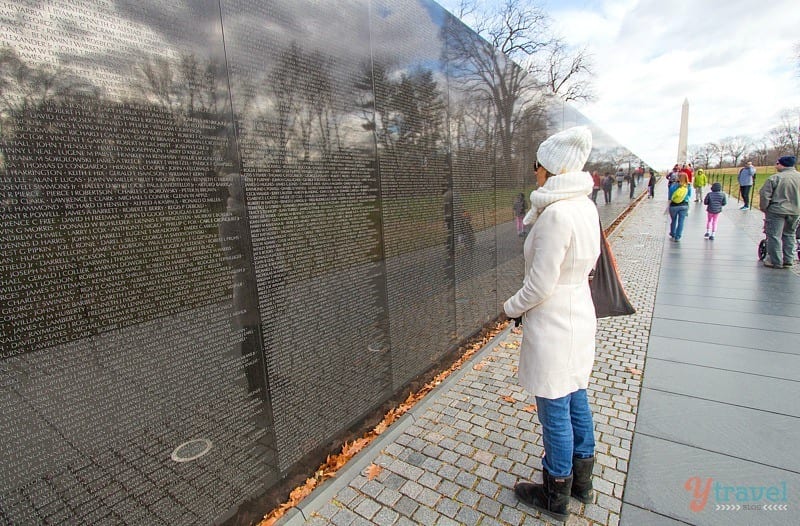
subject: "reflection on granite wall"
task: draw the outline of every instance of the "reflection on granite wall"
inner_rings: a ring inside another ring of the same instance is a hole
[[[519,70],[432,1],[162,0],[158,2],[50,1],[21,0],[0,5],[0,386],[0,523],[75,523],[199,524],[258,518],[257,499],[330,440],[363,418],[500,312],[500,305],[521,281],[521,239],[514,227],[513,196],[532,189],[531,168],[539,141],[557,129],[586,119],[538,92]],[[619,162],[620,145],[602,139],[593,155],[596,164]],[[508,82],[512,90],[492,89]]]

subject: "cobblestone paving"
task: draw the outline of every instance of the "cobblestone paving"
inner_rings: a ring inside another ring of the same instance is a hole
[[[516,372],[521,334],[508,331],[492,346],[483,350],[466,366],[466,375],[432,395],[434,399],[394,441],[383,445],[371,462],[384,468],[370,481],[365,471],[356,475],[327,502],[308,507],[304,524],[315,525],[500,525],[529,525],[550,524],[554,521],[517,502],[512,489],[517,480],[541,480],[542,431],[531,404],[535,401],[516,384]],[[616,230],[611,239],[626,289],[638,312],[633,316],[600,320],[598,325],[597,356],[589,393],[594,413],[597,444],[594,485],[596,490],[595,502],[585,505],[572,498],[569,525],[618,525],[651,320],[665,231],[662,201],[645,200]]]

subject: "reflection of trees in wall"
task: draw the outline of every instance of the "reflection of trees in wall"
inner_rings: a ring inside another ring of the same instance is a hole
[[[135,84],[141,94],[147,99],[170,111],[190,115],[219,113],[225,86],[220,86],[219,79],[223,76],[222,65],[209,61],[204,65],[199,64],[194,54],[184,54],[176,64],[163,57],[149,57],[134,66]]]
[[[417,175],[422,181],[427,180],[432,168],[442,164],[445,151],[445,104],[441,90],[431,70],[420,68],[401,73],[399,78],[389,72],[391,67],[377,60],[372,67],[365,66],[361,77],[355,84],[362,110],[363,128],[374,132],[381,154],[382,163],[388,163],[393,169],[382,172],[382,177],[396,178]]]
[[[502,166],[511,166],[513,139],[526,104],[536,100],[535,84],[532,77],[509,58],[523,44],[511,38],[493,44],[468,31],[458,20],[450,19],[443,28],[445,45],[444,60],[448,67],[448,71],[466,95],[463,101],[464,106],[455,111],[459,119],[456,123],[457,130],[463,129],[481,131],[487,148],[493,143],[492,138],[496,132],[499,144]],[[479,111],[470,111],[470,107]]]
[[[148,62],[136,66],[145,74],[138,99],[120,103],[103,98],[99,89],[26,65],[11,52],[4,52],[0,69],[0,95],[2,174],[13,189],[5,189],[1,214],[6,220],[40,213],[44,217],[35,243],[24,236],[15,243],[16,254],[3,253],[3,269],[8,257],[21,260],[37,255],[28,276],[1,276],[18,291],[27,291],[32,283],[40,283],[29,294],[29,306],[42,312],[50,327],[68,327],[59,341],[41,340],[25,327],[32,316],[21,316],[11,329],[11,338],[26,340],[25,351],[94,334],[111,326],[120,327],[179,310],[226,300],[228,278],[218,247],[215,216],[220,212],[225,183],[219,174],[235,167],[231,133],[218,101],[218,79],[207,66],[204,86],[184,91],[177,89],[192,69],[177,64]],[[55,264],[71,269],[57,285],[44,278]],[[177,287],[189,287],[193,294],[175,293]],[[192,57],[183,57],[183,65],[197,64]],[[127,279],[104,280],[111,275]]]
[[[275,153],[278,166],[284,166],[289,158],[299,159],[308,162],[313,154],[319,156],[324,160],[330,160],[333,151],[340,148],[338,119],[332,107],[333,91],[333,82],[329,69],[330,58],[324,56],[319,52],[306,52],[297,43],[293,43],[280,54],[275,67],[268,76],[267,87],[273,96],[274,116],[270,120],[272,129],[268,129],[267,137],[275,137]]]

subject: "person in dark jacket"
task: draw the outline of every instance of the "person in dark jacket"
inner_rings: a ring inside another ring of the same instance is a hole
[[[635,194],[636,182],[635,174],[632,173],[628,175],[629,191],[629,199],[633,199]]]
[[[610,173],[606,172],[602,182],[602,186],[604,194],[605,204],[609,204],[612,199],[612,190],[614,183],[614,177]]]
[[[710,240],[714,240],[715,238],[718,217],[722,210],[722,207],[727,204],[727,199],[725,194],[722,190],[722,185],[718,181],[712,184],[710,193],[706,195],[703,202],[706,206],[707,218],[706,232],[704,237]]]
[[[649,173],[650,177],[649,176],[648,184],[649,198],[654,198],[654,193],[656,180],[655,173],[653,169],[650,169]]]

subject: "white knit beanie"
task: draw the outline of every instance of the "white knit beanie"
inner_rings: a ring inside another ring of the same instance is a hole
[[[577,126],[562,131],[551,136],[540,145],[537,152],[537,161],[554,175],[582,170],[590,154],[592,145],[592,134],[587,126]]]

